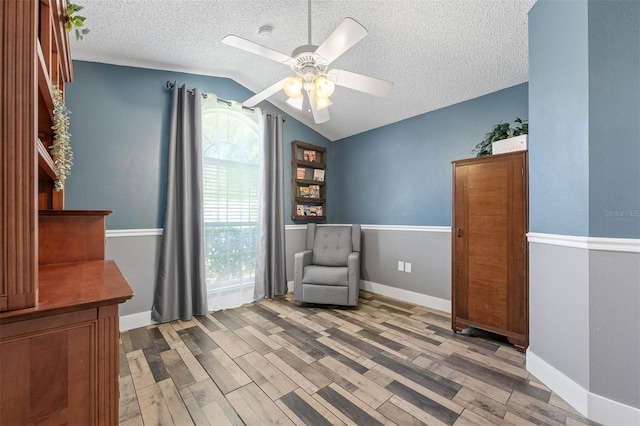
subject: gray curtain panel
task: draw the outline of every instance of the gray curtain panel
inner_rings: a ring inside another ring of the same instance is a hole
[[[287,291],[285,252],[284,197],[284,163],[282,133],[283,120],[281,116],[263,113],[263,124],[261,145],[262,155],[260,182],[260,205],[256,264],[254,296],[255,300],[285,295]]]
[[[197,88],[189,92],[184,86],[175,88],[172,95],[172,109],[168,159],[167,201],[152,313],[152,320],[156,322],[166,322],[178,319],[189,320],[195,315],[203,315],[207,313],[207,294],[204,263],[204,232],[203,209],[201,93]]]

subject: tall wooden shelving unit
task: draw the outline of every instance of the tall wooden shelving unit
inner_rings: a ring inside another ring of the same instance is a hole
[[[55,84],[64,94],[64,85],[73,79],[68,36],[65,28],[66,0],[3,0],[0,6],[0,98],[2,102],[0,113],[0,198],[0,410],[3,424],[118,424],[118,338],[119,328],[118,305],[134,295],[114,261],[104,260],[105,217],[110,211],[64,211],[64,194],[54,190],[56,166],[49,152],[53,139],[53,95],[51,87]]]

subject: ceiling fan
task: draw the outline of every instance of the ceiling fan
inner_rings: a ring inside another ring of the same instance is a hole
[[[393,87],[392,82],[352,72],[336,69],[329,69],[330,64],[367,35],[367,31],[361,24],[350,18],[345,18],[341,23],[320,46],[311,45],[311,0],[308,1],[308,44],[297,47],[290,56],[235,35],[227,35],[221,40],[224,44],[259,55],[291,67],[296,76],[287,77],[258,93],[241,104],[245,107],[252,107],[283,89],[288,97],[287,103],[298,109],[308,106],[313,115],[315,123],[320,124],[329,120],[328,106],[332,104],[330,97],[333,93],[336,85],[381,97],[388,97]],[[307,94],[306,100],[303,91]]]

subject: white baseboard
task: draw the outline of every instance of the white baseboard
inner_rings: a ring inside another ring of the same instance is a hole
[[[532,374],[584,416],[587,416],[588,408],[588,392],[580,385],[536,355],[527,348],[526,355],[526,369]]]
[[[588,418],[596,422],[607,425],[615,425],[623,426],[640,425],[640,409],[629,406],[589,392],[588,402],[589,412]]]
[[[149,326],[153,323],[151,319],[151,311],[144,311],[146,312],[141,312],[124,316],[120,316],[119,327],[121,332],[137,328]]]
[[[369,281],[361,280],[360,284],[360,289],[368,291],[385,296],[408,302],[417,304],[442,311],[447,313],[451,313],[451,301],[402,289],[395,288],[390,286]]]
[[[580,413],[591,420],[603,424],[621,426],[640,425],[640,409],[625,405],[590,392],[539,357],[529,350],[526,351],[526,366],[527,370]]]

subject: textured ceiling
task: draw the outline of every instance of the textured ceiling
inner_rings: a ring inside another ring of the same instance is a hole
[[[364,74],[394,82],[394,89],[388,98],[383,99],[337,86],[330,109],[331,120],[316,126],[311,115],[288,107],[284,93],[271,96],[270,102],[331,140],[336,140],[528,81],[528,53],[527,14],[536,0],[318,0],[312,2],[312,43],[318,45],[347,17],[353,18],[368,30],[368,36],[332,63],[331,67]],[[80,43],[72,38],[72,59],[232,78],[255,93],[293,73],[287,66],[222,44],[220,40],[227,34],[235,34],[289,55],[298,46],[307,44],[307,0],[76,0],[86,8],[82,12],[91,31]],[[271,38],[261,39],[256,31],[265,24],[273,27]]]

